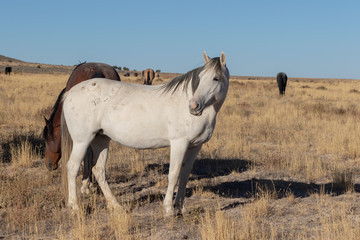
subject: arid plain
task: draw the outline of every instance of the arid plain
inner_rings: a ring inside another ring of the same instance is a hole
[[[339,79],[303,79],[290,76],[285,96],[279,97],[275,77],[231,77],[228,96],[217,118],[217,124],[212,139],[203,146],[190,177],[185,202],[188,212],[181,217],[164,218],[161,204],[166,190],[169,159],[169,149],[149,150],[134,150],[111,142],[107,176],[111,189],[125,210],[114,212],[107,209],[102,193],[96,189],[88,195],[79,195],[82,209],[79,214],[73,214],[65,207],[61,186],[60,170],[49,172],[44,165],[43,156],[44,145],[41,135],[44,124],[43,116],[49,117],[53,105],[74,67],[28,63],[6,58],[0,58],[0,239],[204,239],[358,239],[360,235],[360,81]],[[160,84],[171,79],[175,74],[160,73],[153,83]],[[121,80],[141,85],[141,77],[124,77],[123,72],[119,72]],[[13,73],[9,76],[2,70],[8,65],[13,66]],[[78,184],[80,188],[81,177],[79,173]]]

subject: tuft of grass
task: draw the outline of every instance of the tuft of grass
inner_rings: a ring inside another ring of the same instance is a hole
[[[11,152],[11,161],[13,166],[16,167],[31,167],[33,163],[33,160],[36,159],[40,158],[35,152],[32,147],[31,143],[29,141],[25,140],[20,143],[20,145],[11,145],[10,154]]]
[[[131,215],[124,209],[119,209],[111,212],[109,222],[110,220],[110,227],[113,232],[116,239],[121,239],[128,240],[133,239],[132,236],[131,229],[134,224],[131,218]]]
[[[272,214],[270,203],[271,198],[275,193],[268,191],[259,191],[255,200],[251,203],[246,204],[239,213],[242,217],[235,219],[229,216],[219,209],[206,209],[204,215],[200,217],[199,226],[202,239],[211,240],[215,239],[218,240],[237,239],[241,240],[262,239],[277,239],[278,235],[276,227],[272,226],[270,222],[265,221],[266,217]]]
[[[200,227],[201,239],[206,240],[212,240],[214,239],[219,240],[238,239],[242,234],[237,227],[237,223],[230,218],[231,217],[226,216],[224,212],[219,210],[206,210],[204,216],[200,220]]]
[[[352,89],[348,92],[353,93],[358,93],[360,92],[356,89]]]
[[[328,89],[324,86],[320,86],[315,89],[322,90],[326,90]]]
[[[353,178],[353,172],[344,170],[344,171],[335,170],[332,172],[333,184],[333,191],[337,193],[341,193],[352,192],[354,191],[355,184]]]

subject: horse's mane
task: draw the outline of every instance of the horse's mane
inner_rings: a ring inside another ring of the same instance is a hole
[[[85,62],[87,61],[80,63],[77,65],[76,66],[74,70],[73,71],[82,65],[88,62]]]
[[[168,92],[172,91],[173,94],[176,90],[178,90],[179,86],[183,84],[183,91],[187,91],[186,90],[190,82],[190,80],[193,94],[196,90],[199,84],[200,80],[199,74],[203,71],[205,71],[209,69],[214,68],[215,71],[221,71],[221,66],[220,59],[221,58],[217,57],[216,58],[212,58],[209,62],[202,67],[197,68],[190,71],[180,76],[176,77],[163,85],[162,88],[164,92]]]
[[[64,88],[59,95],[52,109],[52,113],[48,121],[49,122],[49,126],[48,127],[46,126],[44,127],[42,135],[45,140],[48,140],[49,135],[49,133],[51,137],[55,137],[53,135],[53,124],[55,115],[58,109],[62,99],[62,97],[66,91],[66,88]]]

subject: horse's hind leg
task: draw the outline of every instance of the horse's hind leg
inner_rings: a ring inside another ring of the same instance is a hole
[[[104,195],[108,205],[108,207],[113,208],[119,208],[120,206],[117,201],[115,197],[112,193],[110,188],[106,180],[106,165],[108,154],[108,150],[109,146],[110,138],[104,135],[97,135],[93,141],[92,140],[91,146],[93,150],[94,158],[96,160],[96,164],[92,169],[92,171]]]
[[[81,189],[81,193],[84,194],[89,194],[90,192],[90,187],[91,187],[93,182],[92,175],[92,167],[95,165],[94,160],[92,148],[89,146],[86,152],[86,154],[83,160],[83,167],[84,165],[83,172],[83,176]]]
[[[66,165],[67,170],[68,188],[68,206],[76,210],[78,209],[76,191],[76,177],[82,160],[86,152],[88,145],[89,144],[81,143],[76,143],[74,142],[72,151],[68,162]]]

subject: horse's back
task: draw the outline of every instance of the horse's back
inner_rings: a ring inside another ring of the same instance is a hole
[[[279,72],[277,75],[277,81],[286,81],[287,79],[287,75],[283,72]]]
[[[144,103],[143,99],[153,99],[153,98],[161,95],[161,91],[157,91],[160,89],[160,85],[152,86],[148,86],[119,81],[114,81],[110,79],[104,78],[93,78],[86,81],[82,82],[71,88],[68,95],[78,95],[85,96],[83,95],[91,96],[99,98],[103,98],[110,99],[113,101],[121,101],[121,99],[126,99],[134,101],[139,98],[140,103]]]
[[[83,81],[88,80],[94,78],[105,78],[117,81],[121,81],[121,80],[118,74],[114,68],[107,64],[101,63],[96,63],[90,62],[92,63],[84,63],[79,65],[75,68],[70,76],[66,86],[67,91],[75,85]]]

